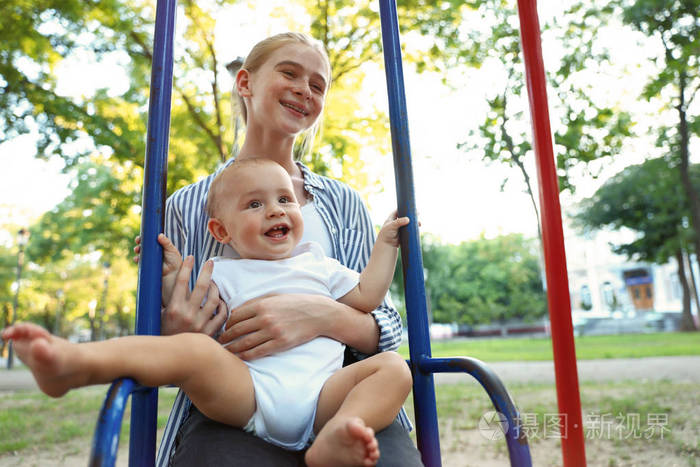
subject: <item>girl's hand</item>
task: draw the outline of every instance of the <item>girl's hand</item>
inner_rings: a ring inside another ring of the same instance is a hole
[[[330,325],[325,321],[330,318],[333,312],[332,304],[326,303],[333,300],[327,297],[299,294],[271,295],[255,298],[232,310],[223,332],[219,338],[219,342],[225,345],[228,350],[245,360],[252,360],[283,351],[307,342],[320,335]]]
[[[183,262],[182,257],[180,253],[168,237],[161,233],[158,236],[157,240],[163,249],[162,278],[162,302],[163,306],[167,306],[171,298],[175,285],[177,274],[181,267]]]
[[[177,274],[182,264],[182,257],[180,253],[168,237],[162,233],[158,235],[157,240],[163,249],[162,276],[162,300],[163,306],[167,306],[170,300],[175,284]],[[139,235],[135,239],[136,246],[134,248],[134,260],[137,264],[140,260],[141,245],[140,247],[141,239]]]
[[[198,332],[213,335],[221,328],[226,320],[226,305],[219,297],[218,289],[211,281],[211,276],[213,269],[213,261],[207,261],[204,265],[195,284],[194,290],[189,291],[189,280],[194,263],[194,257],[188,256],[181,264],[176,274],[173,289],[168,305],[162,312],[161,331],[162,335],[170,335],[182,332]]]
[[[141,240],[140,235],[139,235],[135,237],[135,246],[133,250],[135,254],[133,258],[133,261],[138,264],[140,260],[140,256],[141,246],[140,247]]]

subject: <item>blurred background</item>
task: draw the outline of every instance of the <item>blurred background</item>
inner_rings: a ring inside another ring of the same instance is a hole
[[[133,241],[139,230],[155,0],[113,0],[96,2],[4,0],[0,12],[0,328],[16,320],[31,320],[75,341],[102,339],[133,332],[137,266],[131,261]],[[700,75],[700,22],[697,1],[567,1],[541,4],[540,15],[550,111],[566,235],[567,260],[575,330],[578,335],[697,329],[700,213]],[[399,10],[416,189],[433,337],[527,335],[549,333],[540,248],[538,193],[515,1],[399,0]],[[167,193],[206,176],[234,152],[242,136],[231,101],[232,79],[225,66],[270,34],[290,30],[306,32],[322,41],[329,53],[334,73],[320,136],[304,162],[318,172],[343,180],[361,193],[379,225],[396,204],[377,1],[293,0],[256,2],[240,0],[182,1],[178,5]],[[398,307],[403,309],[400,270],[391,291]]]

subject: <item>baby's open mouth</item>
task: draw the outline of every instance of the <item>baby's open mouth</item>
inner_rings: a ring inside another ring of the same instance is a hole
[[[265,235],[270,237],[277,238],[281,238],[285,236],[289,231],[290,230],[288,226],[284,225],[277,225],[272,228],[266,232],[265,231]]]

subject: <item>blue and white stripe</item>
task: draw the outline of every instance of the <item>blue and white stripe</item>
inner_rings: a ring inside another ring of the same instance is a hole
[[[343,265],[359,272],[366,266],[375,240],[375,231],[367,209],[358,193],[344,183],[315,174],[304,165],[297,162],[304,175],[305,188],[313,197],[313,201],[331,236],[335,258]],[[190,282],[192,287],[203,264],[208,258],[222,255],[224,248],[207,231],[207,217],[205,207],[208,191],[214,177],[235,159],[231,159],[213,174],[198,182],[178,190],[166,200],[165,233],[184,256],[193,254],[195,262]],[[158,452],[156,463],[158,467],[166,467],[173,453],[174,443],[179,427],[189,411],[191,403],[181,390],[177,396],[170,414]],[[401,341],[402,325],[400,317],[388,298],[381,307],[372,312],[380,331],[378,351],[389,351],[397,349]],[[413,427],[403,408],[397,417],[399,421],[408,431]],[[366,358],[364,354],[351,349],[358,359]]]

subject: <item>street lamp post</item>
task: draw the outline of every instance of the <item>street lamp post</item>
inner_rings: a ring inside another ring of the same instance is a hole
[[[61,333],[61,319],[63,311],[64,300],[64,293],[63,289],[58,289],[56,293],[57,299],[58,301],[56,310],[55,323],[55,327],[54,334],[60,337]]]
[[[11,322],[11,326],[15,323],[17,315],[21,276],[24,260],[24,249],[27,243],[29,236],[29,231],[23,228],[19,230],[17,239],[18,241],[18,250],[16,274],[16,287],[13,302],[13,308]],[[13,344],[11,340],[8,347],[8,351],[7,370],[12,369],[14,361]]]
[[[90,325],[90,340],[91,342],[96,340],[95,331],[95,313],[97,302],[94,298],[88,304],[89,311],[88,313]]]
[[[99,321],[99,339],[104,339],[104,321],[106,310],[106,304],[108,288],[108,280],[111,272],[110,267],[109,261],[104,261],[102,267],[103,265],[103,287],[101,303]]]

